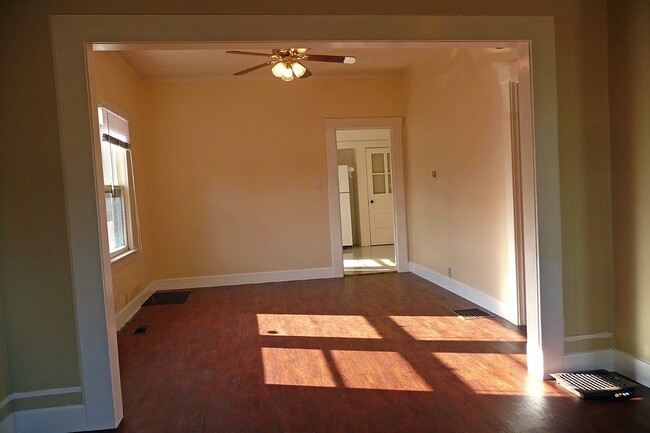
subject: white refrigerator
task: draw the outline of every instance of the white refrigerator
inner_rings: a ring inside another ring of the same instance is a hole
[[[351,201],[349,183],[349,171],[347,165],[338,165],[339,189],[341,221],[342,237],[342,247],[353,246],[352,228]]]

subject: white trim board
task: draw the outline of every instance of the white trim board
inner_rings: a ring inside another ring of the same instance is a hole
[[[617,372],[629,377],[650,388],[650,362],[639,359],[625,352],[617,350],[613,351],[614,364]]]
[[[612,370],[624,375],[650,388],[650,362],[639,359],[627,353],[613,349],[595,351],[580,353],[568,354],[564,356],[564,371],[574,371],[598,369],[603,369]]]
[[[72,405],[68,406],[38,409],[14,412],[11,416],[15,425],[15,432],[20,433],[62,433],[78,431],[84,431],[89,428],[86,416],[86,407],[83,405]]]
[[[0,422],[0,433],[63,433],[73,431],[83,431],[88,429],[85,405],[71,405],[60,407],[45,408],[13,412]],[[0,402],[0,409],[12,401],[28,398],[77,393],[81,393],[81,387],[69,387],[13,393],[9,395]]]
[[[602,350],[568,354],[564,356],[563,371],[576,371],[600,369],[615,370],[614,354],[612,349]]]
[[[172,279],[161,279],[152,281],[149,285],[115,316],[116,329],[120,330],[139,310],[141,306],[152,293],[159,290],[169,290],[217,287],[267,283],[332,278],[337,277],[332,267],[309,269],[238,274],[192,277]]]
[[[38,390],[22,392],[18,392],[12,393],[6,396],[0,403],[0,409],[4,408],[9,402],[22,399],[28,398],[49,396],[56,395],[61,395],[75,393],[81,393],[82,390],[80,386],[75,387],[55,388],[42,390]]]
[[[565,338],[565,342],[571,342],[588,340],[597,339],[603,339],[612,337],[614,333],[608,332],[602,332],[598,333],[582,335],[566,336]]]
[[[141,306],[146,300],[154,290],[152,287],[154,285],[152,281],[143,291],[134,298],[119,312],[115,316],[115,320],[116,328],[118,331],[122,329],[126,323],[128,323],[139,310]]]
[[[208,276],[155,280],[149,286],[152,291],[163,290],[186,289],[254,284],[319,279],[331,278],[336,277],[333,267],[327,267],[325,268],[319,268],[298,270],[278,271]]]
[[[3,408],[12,401],[12,394],[10,394],[8,395],[0,401],[0,410]]]
[[[467,285],[413,262],[409,262],[409,268],[411,272],[455,294],[476,304],[481,307],[490,311],[514,324],[517,324],[517,310],[516,306],[509,306],[505,303]]]
[[[0,422],[0,433],[16,433],[15,421],[12,413],[7,416]]]

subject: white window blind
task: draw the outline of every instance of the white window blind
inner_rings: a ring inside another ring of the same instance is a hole
[[[131,231],[129,197],[130,193],[129,184],[129,125],[127,120],[103,107],[99,107],[98,112],[104,186],[104,192],[106,203],[109,246],[109,252],[112,257],[129,250],[132,243],[132,235]]]
[[[99,118],[100,130],[102,134],[101,140],[110,142],[128,150],[130,141],[128,121],[120,116],[103,107],[99,107]]]

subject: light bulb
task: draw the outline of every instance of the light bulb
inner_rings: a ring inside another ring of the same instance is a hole
[[[299,62],[294,62],[291,64],[291,68],[296,77],[300,78],[304,75],[307,69]]]
[[[283,75],[286,71],[288,69],[284,62],[279,62],[274,65],[272,69],[272,74],[276,77],[281,79]]]
[[[293,70],[289,67],[285,67],[281,77],[283,81],[291,81],[294,79],[294,75]]]

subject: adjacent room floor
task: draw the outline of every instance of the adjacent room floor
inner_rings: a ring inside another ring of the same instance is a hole
[[[460,320],[452,310],[476,306],[411,274],[384,273],[360,277],[202,289],[194,289],[184,305],[144,307],[118,335],[124,407],[124,419],[117,433],[267,432],[528,432],[650,431],[650,392],[643,388],[641,398],[625,401],[583,401],[550,383],[529,382],[526,375],[525,332],[499,318]],[[151,327],[146,335],[131,335],[140,324]]]
[[[368,246],[363,247],[359,246],[353,246],[350,248],[344,249],[343,253],[344,265],[344,275],[361,275],[373,273],[390,272],[396,272],[396,266],[394,245],[390,245]]]

